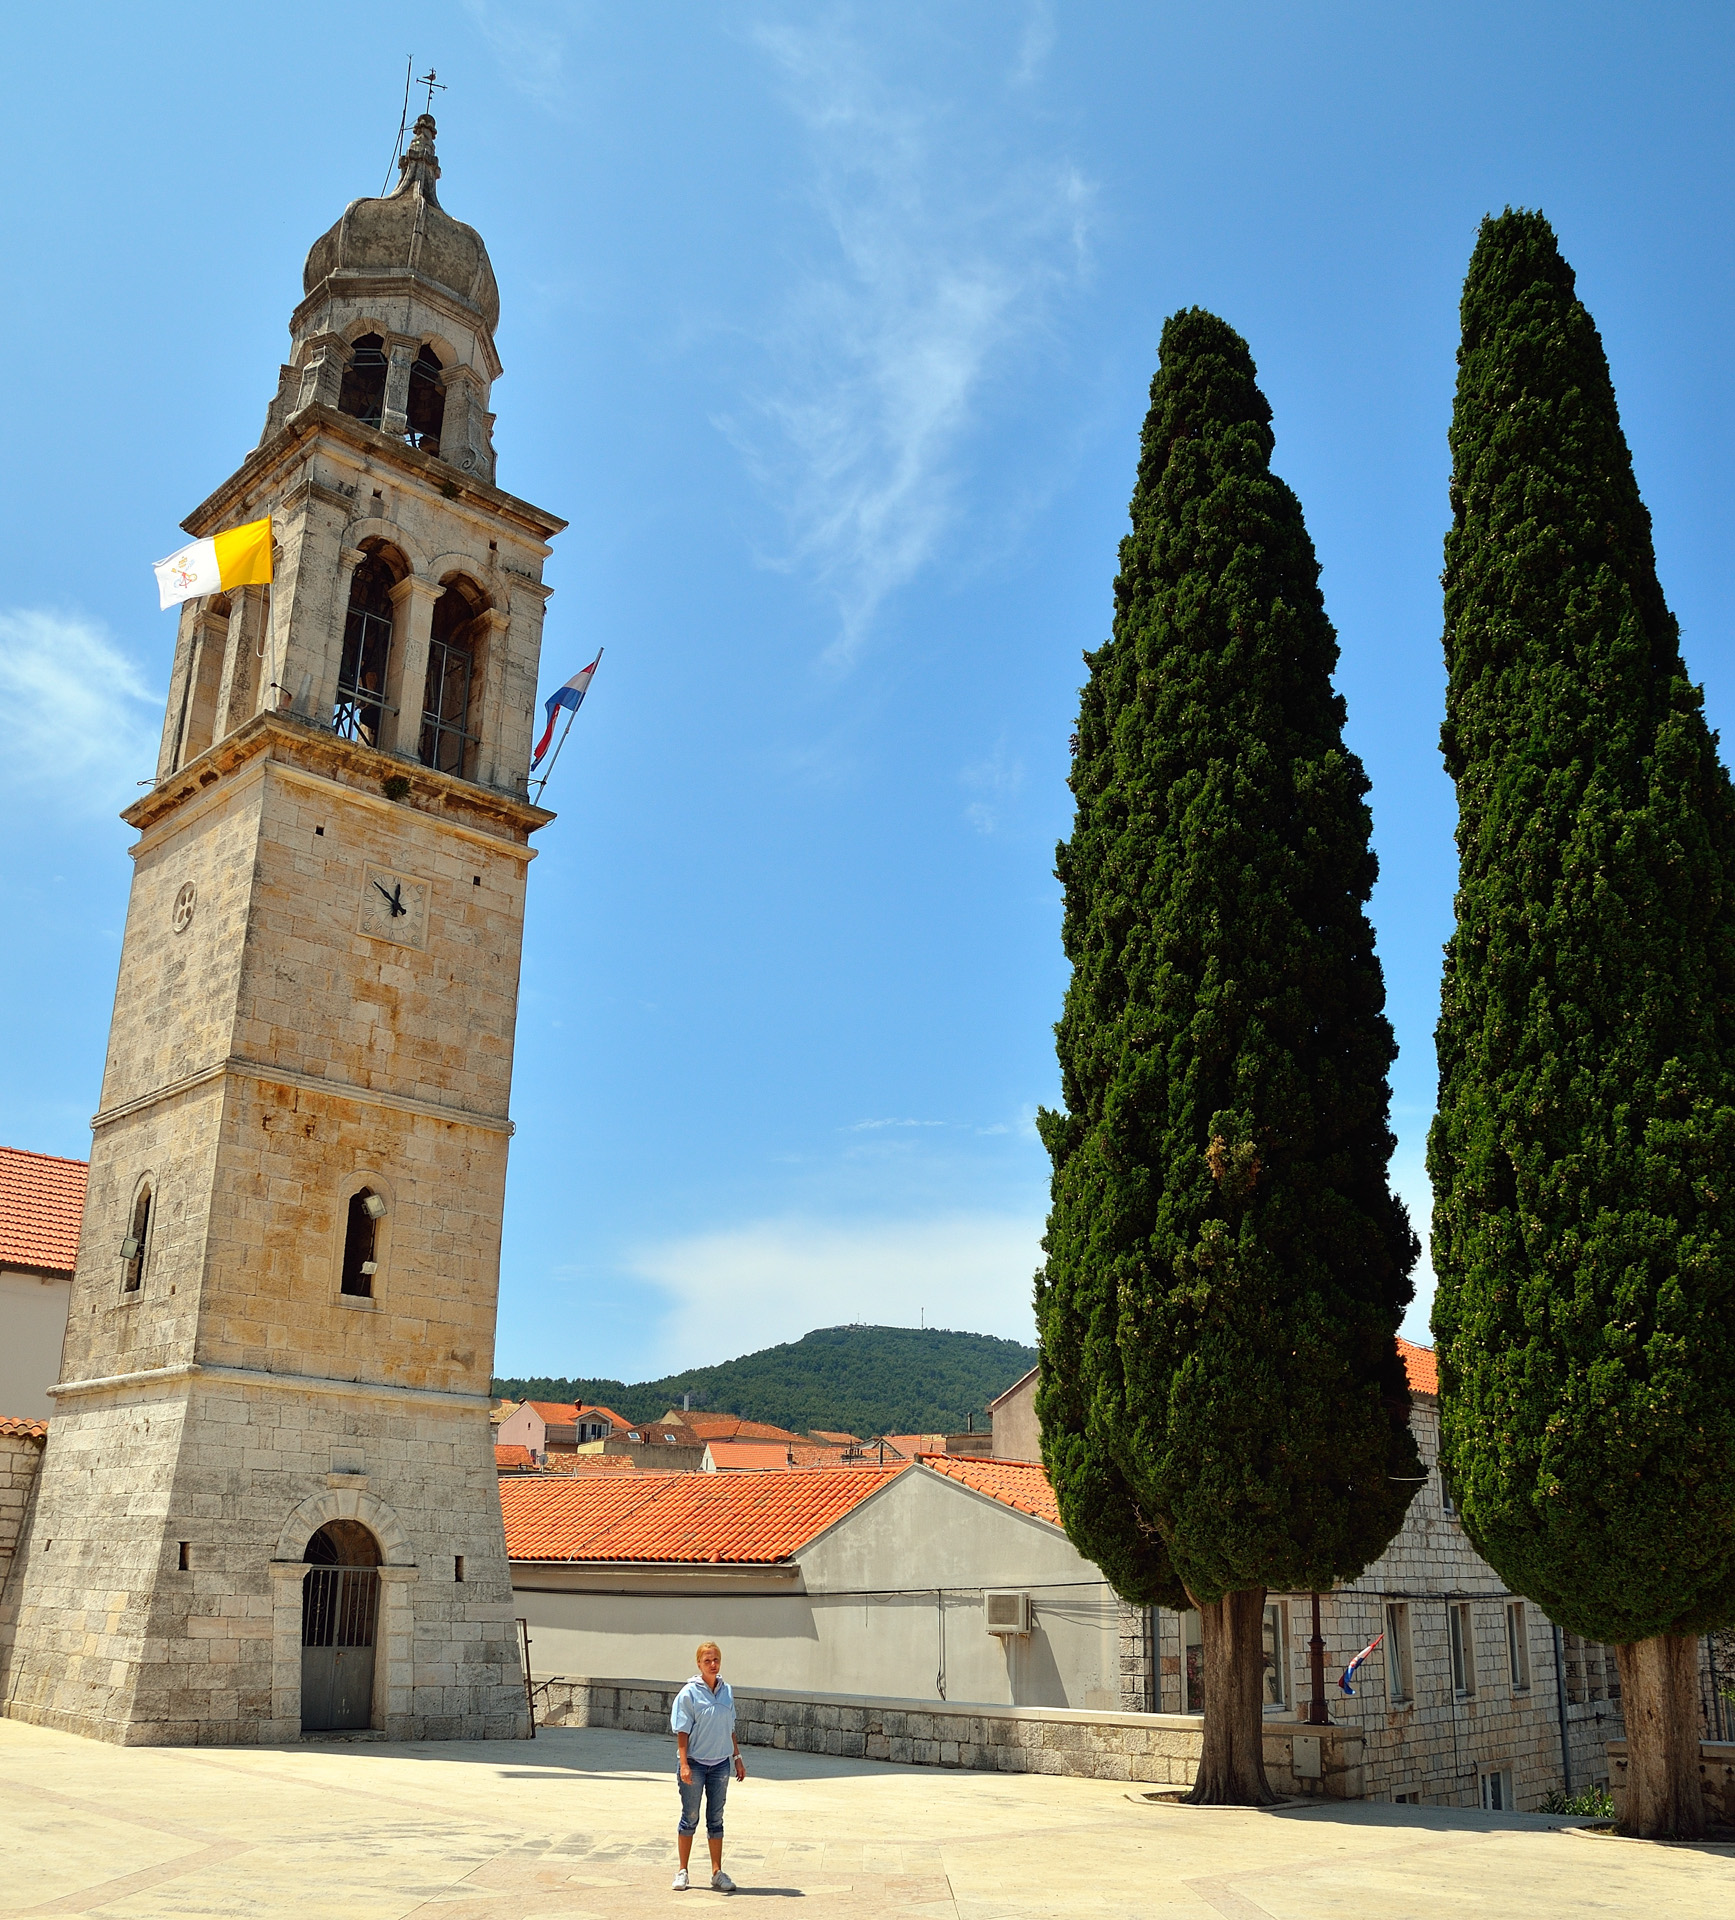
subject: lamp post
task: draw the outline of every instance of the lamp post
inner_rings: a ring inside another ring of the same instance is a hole
[[[1317,1591],[1312,1596],[1312,1635],[1309,1643],[1310,1659],[1311,1697],[1306,1710],[1305,1724],[1316,1726],[1331,1725],[1325,1690],[1325,1643],[1322,1635],[1320,1597]]]

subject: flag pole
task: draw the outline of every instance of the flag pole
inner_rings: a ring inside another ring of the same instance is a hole
[[[578,707],[568,709],[568,719],[550,758],[547,773],[543,775],[537,785],[536,804],[540,805],[542,793],[545,789],[576,716]],[[604,649],[599,648],[594,665],[600,662]]]

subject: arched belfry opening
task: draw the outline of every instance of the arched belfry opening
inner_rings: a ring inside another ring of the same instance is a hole
[[[333,717],[334,730],[342,737],[376,747],[382,744],[386,688],[394,625],[392,590],[408,572],[407,566],[392,549],[375,540],[364,543],[365,556],[352,575]]]
[[[370,332],[353,341],[350,362],[343,374],[338,401],[339,410],[376,429],[382,425],[389,362],[383,337]]]
[[[485,609],[482,591],[461,575],[449,581],[433,609],[419,754],[423,764],[463,778],[476,737],[471,727],[477,664],[478,617]]]
[[[429,345],[424,344],[411,366],[406,403],[409,439],[418,449],[435,455],[439,454],[445,406],[442,363]]]
[[[370,1529],[353,1519],[335,1519],[318,1528],[306,1544],[302,1600],[302,1731],[364,1730],[372,1725],[375,1640],[379,1610],[381,1550]]]

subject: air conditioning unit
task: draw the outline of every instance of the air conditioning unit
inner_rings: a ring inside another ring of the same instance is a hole
[[[985,1590],[984,1595],[984,1620],[987,1631],[996,1634],[1028,1635],[1031,1630],[1031,1606],[1029,1593],[1021,1590]]]

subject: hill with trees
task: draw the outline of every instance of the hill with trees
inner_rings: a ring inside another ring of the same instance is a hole
[[[1037,1362],[1036,1350],[1014,1341],[968,1332],[855,1325],[813,1330],[800,1339],[722,1363],[635,1384],[612,1379],[547,1377],[495,1378],[496,1396],[601,1403],[632,1420],[652,1420],[690,1393],[692,1409],[732,1414],[798,1431],[845,1430],[866,1438],[877,1434],[964,1430],[972,1414],[979,1429],[986,1425],[988,1404]]]

